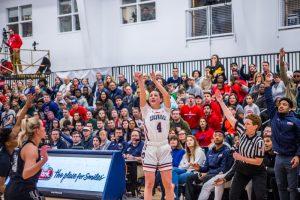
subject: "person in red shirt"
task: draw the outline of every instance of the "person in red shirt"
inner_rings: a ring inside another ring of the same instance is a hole
[[[205,91],[204,94],[204,98],[202,108],[202,110],[204,110],[204,106],[208,104],[209,105],[210,105],[213,115],[214,114],[218,117],[220,121],[221,121],[223,117],[222,115],[222,111],[220,106],[217,102],[212,99],[212,96],[210,91]],[[203,114],[204,116],[204,113]]]
[[[225,101],[226,100],[227,100],[229,95],[231,92],[231,87],[227,84],[225,84],[225,81],[223,76],[222,75],[218,75],[217,78],[217,83],[212,86],[212,94],[215,94],[216,90],[219,90],[221,93]]]
[[[237,95],[238,103],[242,104],[244,100],[244,99],[248,93],[249,87],[248,89],[247,83],[246,81],[241,79],[237,71],[232,71],[231,80],[231,92],[235,93]]]
[[[216,116],[217,115],[213,113],[210,105],[205,105],[204,108],[204,118],[205,118],[207,122],[209,127],[211,128],[215,131],[216,130],[221,130],[221,120]]]
[[[85,107],[79,105],[77,101],[77,99],[73,99],[71,100],[72,108],[71,107],[70,111],[69,113],[73,118],[75,113],[79,113],[79,115],[81,118],[82,119],[85,121],[87,121],[87,111]]]
[[[207,122],[205,118],[200,118],[199,125],[199,130],[195,135],[196,138],[199,143],[200,147],[203,148],[208,148],[209,146],[212,142],[214,131],[214,130],[209,127]]]
[[[193,94],[189,94],[186,105],[183,105],[180,110],[180,114],[183,119],[188,123],[191,129],[192,134],[195,135],[195,134],[198,130],[198,126],[199,120],[201,116],[201,108],[195,104],[195,97]]]
[[[9,46],[10,50],[11,58],[11,62],[13,63],[14,67],[14,73],[17,74],[18,72],[17,67],[21,73],[23,72],[20,57],[20,49],[23,43],[21,38],[19,34],[15,33],[16,32],[12,29],[9,29],[9,38],[6,44]]]

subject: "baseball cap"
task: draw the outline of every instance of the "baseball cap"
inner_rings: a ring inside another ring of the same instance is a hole
[[[78,103],[77,99],[73,99],[72,98],[71,103],[74,104]]]
[[[215,133],[221,133],[225,138],[225,132],[224,132],[221,130],[215,130],[214,134]]]
[[[189,77],[188,80],[195,80],[195,78],[193,77]]]
[[[83,131],[90,131],[90,128],[85,126],[83,129]]]

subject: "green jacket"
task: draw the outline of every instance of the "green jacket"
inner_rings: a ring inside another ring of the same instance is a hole
[[[181,118],[179,122],[177,124],[175,121],[171,120],[170,124],[170,128],[173,129],[177,130],[175,129],[178,127],[179,127],[184,130],[186,131],[187,135],[190,135],[191,134],[191,130],[188,123]]]

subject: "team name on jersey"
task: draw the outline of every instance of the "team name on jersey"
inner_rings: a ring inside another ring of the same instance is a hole
[[[150,117],[150,121],[157,120],[166,120],[166,116],[164,115],[153,115],[151,116]]]

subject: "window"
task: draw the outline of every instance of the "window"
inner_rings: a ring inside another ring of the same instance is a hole
[[[12,29],[17,33],[21,35],[23,36],[21,37],[28,37],[32,36],[32,6],[30,5],[26,5],[24,6],[9,8],[7,9],[8,17],[8,21],[7,25],[8,29]]]
[[[187,27],[187,39],[207,38],[207,37],[231,35],[233,32],[233,28],[232,9],[231,0],[209,0],[211,1],[203,0],[191,0],[191,8],[186,11]]]
[[[280,0],[280,26],[283,27],[300,27],[300,1],[298,0]]]
[[[140,22],[155,20],[156,18],[155,4],[155,0],[121,0],[122,4],[121,8],[122,18],[122,23],[125,24]]]
[[[59,31],[62,32],[67,32],[80,30],[80,24],[78,11],[77,2],[76,0],[59,0],[58,3],[58,17]]]

